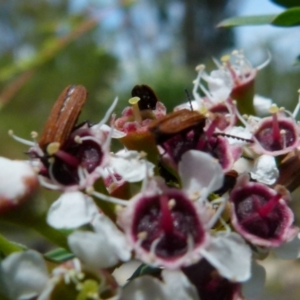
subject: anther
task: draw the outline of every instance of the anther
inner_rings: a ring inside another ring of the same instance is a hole
[[[141,231],[143,232],[139,232],[137,235],[138,239],[141,240],[145,240],[147,238],[148,234],[146,231]]]
[[[174,200],[173,198],[169,200],[168,203],[168,207],[170,210],[175,207],[176,203],[175,198]]]
[[[81,140],[80,136],[76,135],[78,136],[75,136],[74,141],[79,144],[82,144],[82,138]]]
[[[275,114],[278,113],[279,109],[277,105],[276,104],[272,104],[269,109],[269,111],[271,114]]]
[[[135,121],[140,122],[138,123],[142,122],[142,118],[138,104],[138,103],[141,99],[138,97],[134,97],[130,98],[128,102],[129,102],[130,105],[132,105],[134,117]]]
[[[195,70],[198,72],[203,71],[205,69],[205,65],[201,64],[197,66],[196,66]]]
[[[55,142],[51,143],[47,146],[46,151],[49,155],[53,155],[58,151],[60,147],[60,143],[58,142]]]

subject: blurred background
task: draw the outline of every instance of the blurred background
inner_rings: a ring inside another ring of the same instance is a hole
[[[1,0],[0,8],[0,155],[15,159],[25,159],[27,147],[12,140],[7,133],[10,128],[19,136],[30,140],[30,131],[41,132],[45,121],[57,96],[68,84],[83,84],[89,92],[88,100],[79,119],[94,122],[99,121],[114,98],[118,95],[120,100],[116,112],[121,113],[131,95],[131,90],[135,84],[146,84],[151,86],[170,111],[176,105],[186,101],[185,89],[192,90],[192,82],[196,75],[195,66],[204,62],[209,70],[213,69],[212,56],[217,58],[235,49],[243,49],[255,67],[265,61],[269,50],[273,58],[271,63],[259,73],[256,82],[257,93],[269,98],[291,110],[295,107],[298,97],[297,91],[300,87],[300,68],[292,64],[300,52],[299,26],[288,29],[269,26],[250,26],[233,29],[219,29],[215,26],[225,18],[241,15],[279,13],[283,9],[267,0],[121,0],[117,1],[99,0],[25,0]],[[268,276],[267,289],[261,299],[298,299],[300,271],[298,262],[273,261],[271,256],[264,264],[267,268]],[[4,229],[15,240],[27,244],[30,236],[30,241],[34,246],[43,248],[44,240],[40,241],[34,233],[28,232],[20,235],[18,229],[0,222],[1,233]]]

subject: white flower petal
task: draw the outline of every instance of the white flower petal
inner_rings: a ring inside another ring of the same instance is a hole
[[[252,138],[252,134],[247,128],[239,126],[234,126],[226,130],[226,134],[231,135],[235,137],[239,137],[243,139],[250,139]],[[230,144],[234,144],[243,145],[248,143],[248,142],[234,138],[226,137],[229,143]]]
[[[37,176],[33,169],[28,162],[24,161],[11,160],[0,156],[0,201],[5,200],[10,200],[16,202],[30,192],[30,191],[37,183]]]
[[[125,134],[127,133],[125,133],[114,128],[113,129],[112,133],[111,137],[114,138],[121,138],[127,135]],[[105,124],[101,125],[101,130],[106,131],[104,132],[110,133],[110,132],[112,129],[111,127]]]
[[[232,281],[239,281],[237,282],[245,281],[249,279],[251,274],[250,270],[251,266],[251,251],[250,247],[246,244],[243,238],[239,235],[235,233],[220,233],[211,237],[211,242],[206,249],[202,251],[202,255],[206,258],[208,262],[216,268],[222,276]]]
[[[139,277],[131,281],[124,287],[123,292],[121,298],[121,300],[130,300],[128,299],[137,300],[168,300],[171,298],[168,298],[163,289],[163,283],[157,279],[151,276],[145,275],[146,276]]]
[[[22,252],[14,253],[5,258],[2,262],[2,277],[10,298],[15,300],[31,298],[39,294],[46,286],[48,279],[48,275],[46,266],[42,256],[38,253],[32,250],[25,251],[27,252]]]
[[[163,270],[162,273],[162,277],[165,283],[164,289],[166,294],[168,295],[167,299],[178,300],[187,299],[191,299],[195,300],[199,299],[196,287],[192,284],[182,272],[178,270],[174,271],[167,270]]]
[[[75,255],[88,267],[94,270],[100,268],[107,268],[116,265],[119,260],[117,256],[112,252],[110,247],[108,246],[106,237],[102,235],[93,232],[83,231],[77,231],[68,236],[68,243],[70,248]]]
[[[141,155],[136,151],[123,151],[111,156],[111,166],[114,171],[121,176],[123,180],[130,182],[136,182],[141,181],[147,176],[153,176],[154,165],[151,163],[143,159],[141,159]]]
[[[67,192],[61,195],[51,206],[48,212],[47,221],[49,225],[55,228],[62,229],[62,228],[69,229],[75,228],[86,224],[90,222],[99,212],[97,207],[91,198],[86,195],[82,193],[77,191],[78,192]]]
[[[271,185],[276,182],[277,179],[279,175],[279,170],[278,172],[276,161],[274,157],[269,155],[261,155],[255,162],[254,166],[251,172],[251,178],[265,184],[270,185]]]
[[[255,95],[253,101],[254,107],[257,115],[261,116],[264,115],[268,115],[269,113],[270,106],[271,106],[273,102],[272,99],[267,98],[259,95]]]
[[[185,190],[191,197],[200,193],[200,197],[203,199],[206,198],[209,193],[220,188],[222,186],[224,177],[224,173],[220,164],[210,155],[206,153],[199,151],[191,150],[184,153],[178,167],[180,176],[182,181],[183,190]]]
[[[260,265],[254,261],[252,262],[251,271],[251,275],[250,279],[243,283],[242,286],[242,293],[245,298],[250,300],[253,299],[253,300],[258,298],[262,291],[264,287],[266,276],[266,272],[264,268]]]
[[[212,100],[217,103],[227,100],[230,94],[233,87],[233,83],[232,78],[229,73],[223,70],[215,70],[210,73],[210,76],[204,75],[203,74],[203,79],[207,81],[210,92],[213,98]]]
[[[295,238],[288,242],[281,245],[281,246],[274,248],[273,247],[273,251],[276,255],[277,256],[282,259],[291,260],[296,259],[300,257],[300,242],[299,233]]]
[[[131,257],[131,251],[132,249],[127,242],[127,240],[125,236],[116,226],[109,218],[104,215],[98,215],[93,222],[94,229],[96,233],[102,235],[106,238],[107,244],[111,249],[111,250],[120,260],[124,261],[128,261]]]

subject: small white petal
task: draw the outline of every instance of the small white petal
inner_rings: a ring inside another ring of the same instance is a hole
[[[100,268],[106,268],[111,267],[117,264],[118,258],[111,250],[107,243],[107,240],[105,236],[93,232],[83,231],[77,231],[68,236],[68,243],[70,248],[75,255],[88,267],[94,270]]]
[[[189,299],[197,300],[199,299],[196,287],[192,284],[182,272],[178,270],[174,271],[164,270],[162,272],[162,277],[165,283],[164,289],[166,294],[168,295],[168,299],[176,300]]]
[[[125,134],[127,133],[125,133],[114,128],[113,127],[112,137],[113,138],[121,138],[127,135]],[[110,133],[110,132],[112,129],[111,127],[105,124],[104,124],[102,125],[101,125],[100,129],[108,133]]]
[[[210,76],[205,75],[204,74],[203,79],[207,81],[210,92],[213,98],[212,100],[217,103],[220,102],[227,100],[230,94],[233,87],[233,83],[232,78],[229,73],[223,70],[215,70],[211,72]]]
[[[273,249],[274,254],[275,252],[275,255],[282,259],[289,260],[291,260],[296,259],[300,257],[300,244],[299,233],[295,238],[288,242],[281,245],[281,246],[274,248]]]
[[[251,278],[242,284],[242,293],[246,300],[247,299],[257,299],[261,293],[264,287],[266,276],[266,272],[264,268],[260,265],[254,261],[252,262],[251,271]]]
[[[254,98],[253,102],[256,113],[260,116],[264,115],[268,115],[269,113],[270,106],[271,106],[273,102],[271,99],[267,98],[264,97],[259,95],[255,95]]]
[[[254,166],[251,172],[251,178],[268,185],[271,185],[276,182],[277,179],[279,175],[279,172],[277,168],[276,161],[274,157],[269,155],[261,155],[255,162]]]
[[[2,261],[2,276],[3,280],[11,299],[17,300],[22,299],[28,299],[33,297],[39,294],[45,288],[48,281],[48,275],[46,266],[42,256],[38,253],[32,250],[29,250],[25,252],[20,252],[11,254]]]
[[[140,154],[136,151],[123,151],[111,156],[111,166],[114,171],[121,176],[123,180],[130,182],[136,182],[141,181],[147,176],[153,176],[154,165],[151,163],[141,158]]]
[[[195,195],[199,192],[202,199],[206,198],[209,193],[220,188],[222,186],[224,178],[224,173],[220,164],[210,155],[206,153],[199,151],[191,150],[184,153],[178,167],[180,176],[182,183],[183,189],[191,196]]]
[[[111,249],[111,250],[120,260],[124,261],[128,261],[131,257],[131,252],[132,248],[129,245],[125,236],[116,226],[109,218],[104,215],[98,215],[93,222],[94,229],[96,233],[105,236],[107,243],[107,244]]]
[[[67,192],[61,195],[51,206],[48,212],[47,219],[48,224],[53,227],[59,229],[65,228],[66,229],[70,229],[78,227],[86,224],[90,222],[99,212],[97,207],[91,198],[86,195],[82,193],[77,191],[78,192]]]
[[[164,292],[163,287],[163,283],[157,279],[151,276],[145,275],[146,276],[139,277],[131,281],[124,287],[123,292],[121,298],[121,300],[130,300],[128,299],[137,300],[170,300]]]
[[[234,138],[226,137],[227,141],[228,139],[229,144],[234,144],[243,145],[248,143],[248,142],[241,140],[237,139],[239,136],[239,138],[246,139],[251,139],[252,137],[252,135],[248,129],[240,126],[235,126],[228,129],[226,130],[226,134],[231,135],[237,138]]]
[[[239,281],[237,282],[245,281],[249,279],[251,274],[250,270],[251,266],[251,251],[250,247],[246,244],[243,238],[239,235],[235,233],[220,233],[216,235],[211,237],[211,242],[206,249],[202,251],[202,255],[206,258],[208,262],[212,265],[219,271],[220,275],[232,281]]]

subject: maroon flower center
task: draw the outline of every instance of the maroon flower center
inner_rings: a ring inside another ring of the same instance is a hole
[[[238,283],[234,283],[220,276],[217,270],[210,265],[204,258],[198,263],[182,269],[185,274],[188,278],[195,286],[198,292],[199,298],[202,300],[230,300],[234,299],[237,294],[240,295],[240,286]]]
[[[285,211],[285,206],[280,204],[279,201],[281,197],[279,194],[275,195],[270,194],[266,189],[259,184],[257,184],[251,187],[246,187],[235,193],[233,201],[235,205],[235,212],[240,225],[248,232],[263,239],[278,238],[282,232],[288,219],[286,209]]]
[[[102,148],[97,142],[92,139],[84,139],[91,136],[88,129],[77,129],[70,137],[61,148],[51,158],[49,163],[49,156],[42,157],[41,159],[44,164],[45,169],[41,171],[41,175],[55,179],[59,183],[63,185],[74,185],[79,183],[78,167],[81,167],[89,173],[93,172],[101,163],[103,156]],[[83,139],[81,142],[76,142],[74,138],[77,136]]]
[[[296,139],[296,135],[293,124],[286,119],[280,120],[279,121],[275,113],[270,121],[265,121],[260,128],[255,134],[256,139],[258,140],[260,144],[265,150],[270,151],[279,151],[291,146],[295,143]]]
[[[194,206],[192,202],[188,199],[181,192],[174,189],[169,191],[165,194],[142,198],[136,209],[133,225],[133,234],[137,240],[142,240],[141,246],[148,251],[154,251],[155,255],[164,258],[174,259],[185,254],[189,250],[189,246],[199,245],[204,241],[205,233]]]

